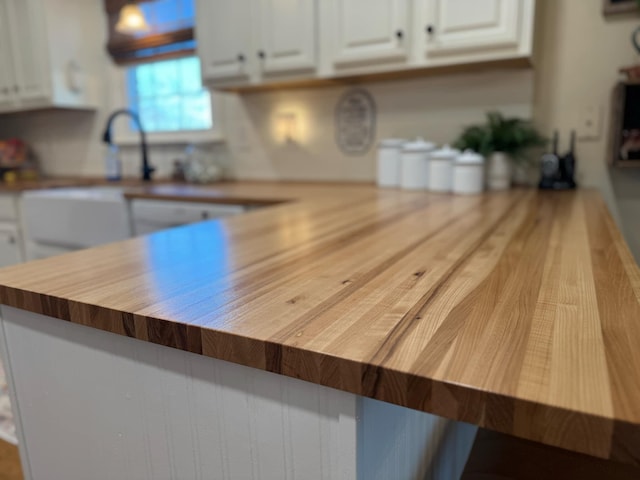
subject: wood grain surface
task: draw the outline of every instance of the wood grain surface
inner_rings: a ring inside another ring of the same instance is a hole
[[[35,180],[19,180],[9,183],[0,182],[0,194],[18,193],[29,190],[36,190],[56,188],[100,186],[106,185],[113,186],[121,186],[127,188],[145,188],[147,184],[136,178],[125,178],[119,181],[111,181],[107,180],[103,177],[79,177],[45,177]],[[168,184],[169,180],[153,180],[152,186]]]
[[[545,192],[522,190],[465,197],[404,192],[357,185],[236,184],[217,187],[209,196],[288,202],[219,221],[208,221],[110,245],[0,270],[0,303],[143,340],[270,371],[592,455],[640,464],[640,272],[597,191]]]

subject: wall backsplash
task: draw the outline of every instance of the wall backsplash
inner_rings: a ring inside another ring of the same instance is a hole
[[[0,138],[17,136],[26,140],[34,152],[45,175],[54,176],[78,175],[89,176],[104,176],[104,158],[107,150],[101,139],[105,123],[105,112],[67,111],[53,111],[37,112],[0,118]],[[159,177],[170,177],[173,167],[173,160],[185,158],[185,145],[150,145],[150,157]],[[128,176],[138,176],[140,172],[140,158],[139,147],[135,145],[126,145],[121,147],[121,157],[123,161],[123,175]],[[202,147],[211,151],[224,167],[229,171],[229,161],[227,149],[224,144],[215,144]]]
[[[366,155],[350,156],[340,152],[334,140],[334,109],[339,97],[349,86],[237,95],[221,93],[220,110],[213,113],[221,124],[227,142],[209,146],[218,160],[232,177],[243,179],[321,180],[342,181],[372,181],[375,177],[375,144]],[[533,88],[533,72],[529,70],[506,70],[369,84],[363,86],[373,95],[377,108],[377,139],[393,136],[414,137],[419,135],[439,143],[450,142],[464,125],[481,120],[486,110],[499,109],[506,113],[530,118],[532,114]],[[101,141],[107,111],[106,107],[97,112],[55,110],[0,117],[0,137],[20,136],[29,142],[39,159],[44,173],[50,175],[103,175],[105,148]],[[184,157],[184,145],[155,145],[150,148],[151,161],[158,169],[158,176],[170,176],[174,159]],[[275,123],[282,112],[295,112],[298,124],[299,142],[285,143],[277,136]],[[123,149],[123,170],[125,175],[137,176],[139,169],[139,154],[136,146],[127,146]]]
[[[314,89],[295,90],[223,96],[224,129],[235,177],[242,179],[324,180],[339,181],[372,181],[375,177],[375,144],[365,156],[351,156],[341,153],[334,140],[334,110],[339,97],[349,86]],[[377,139],[394,136],[411,138],[419,135],[438,143],[451,142],[464,125],[482,120],[487,109],[499,109],[508,114],[530,118],[532,114],[533,90],[533,70],[496,70],[482,73],[443,76],[363,85],[373,96],[377,107]],[[277,120],[280,114],[293,112],[297,118],[300,142],[285,144],[277,134]]]

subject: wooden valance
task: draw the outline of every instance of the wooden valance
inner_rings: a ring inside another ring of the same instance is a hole
[[[146,3],[151,2],[155,0],[136,0],[132,2],[128,0],[104,0],[108,23],[108,38],[107,49],[114,62],[119,65],[125,65],[185,56],[195,54],[193,24],[189,27],[163,32],[154,31],[144,35],[128,35],[117,32],[115,28],[118,21],[121,8],[128,3]]]

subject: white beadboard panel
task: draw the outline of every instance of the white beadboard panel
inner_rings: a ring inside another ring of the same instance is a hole
[[[5,372],[6,379],[9,392],[11,406],[16,426],[16,435],[19,445],[24,445],[25,440],[23,434],[20,412],[15,393],[15,388],[12,377],[10,360],[8,357],[6,338],[4,331],[4,322],[2,322],[2,313],[0,308],[0,357],[2,361]],[[30,466],[25,452],[20,448],[20,457],[24,479],[30,480],[34,477],[31,475]]]
[[[372,399],[360,397],[358,405],[358,480],[410,479],[417,480],[457,480],[462,473],[476,435],[477,427]]]
[[[254,480],[390,480],[453,480],[459,477],[475,435],[475,427],[291,378],[129,338],[4,306],[1,307],[4,358],[15,405],[20,446],[27,480],[177,479]]]
[[[27,452],[31,478],[52,480],[121,479],[310,479],[355,479],[356,396],[294,379],[124,337],[3,306],[2,312],[10,370],[21,421],[21,451]]]

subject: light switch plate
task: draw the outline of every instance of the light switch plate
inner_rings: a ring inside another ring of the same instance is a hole
[[[580,111],[579,116],[576,120],[576,133],[579,140],[597,139],[601,136],[602,116],[602,108],[598,105],[585,105]]]

